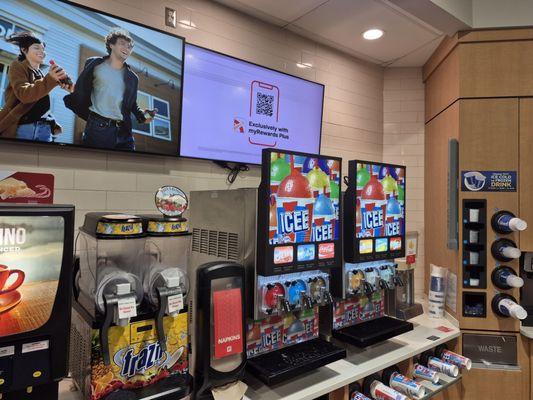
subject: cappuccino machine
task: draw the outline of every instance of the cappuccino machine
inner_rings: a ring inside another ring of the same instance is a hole
[[[46,205],[0,205],[0,399],[17,400],[58,400],[58,382],[68,374],[67,361],[70,319],[72,272],[74,206]]]
[[[413,324],[396,318],[396,290],[404,286],[394,259],[405,255],[405,166],[353,160],[349,162],[349,172],[343,207],[344,239],[344,261],[342,265],[341,284],[342,296],[334,301],[333,305],[329,310],[329,315],[321,320],[321,331],[341,341],[360,347],[365,347],[390,338],[413,329]]]
[[[187,299],[189,284],[187,273],[190,239],[187,220],[181,216],[189,204],[186,195],[176,187],[167,186],[159,189],[156,195],[156,206],[162,215],[148,215],[142,216],[101,213],[88,213],[76,240],[77,255],[71,332],[72,342],[70,360],[72,377],[86,399],[94,400],[119,398],[138,399],[181,399],[188,395],[190,380],[188,372],[188,316]]]
[[[193,227],[192,267],[215,261],[239,263],[245,267],[246,325],[246,344],[247,369],[266,384],[275,384],[321,366],[345,357],[346,351],[319,337],[319,308],[330,307],[334,297],[341,295],[340,276],[342,271],[340,202],[341,158],[271,149],[264,149],[263,153],[261,183],[259,189],[246,189],[191,192],[191,199],[194,205],[191,211],[191,223]]]

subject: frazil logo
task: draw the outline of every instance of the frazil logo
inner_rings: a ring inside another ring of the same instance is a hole
[[[124,232],[130,232],[134,230],[134,229],[133,225],[124,225],[121,227],[121,231]]]
[[[134,354],[134,348],[129,347],[116,353],[114,357],[114,361],[121,369],[120,375],[127,378],[130,378],[136,375],[142,375],[147,370],[155,366],[161,365],[167,357],[165,351],[164,353],[157,341],[141,348],[137,354]]]

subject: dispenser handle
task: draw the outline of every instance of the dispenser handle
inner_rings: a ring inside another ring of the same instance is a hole
[[[109,342],[108,333],[109,335],[109,328],[113,320],[114,313],[114,309],[115,305],[111,302],[108,301],[107,295],[103,295],[105,311],[105,318],[99,332],[101,349],[102,354],[104,363],[106,366],[110,365]]]
[[[393,278],[395,285],[398,286],[403,287],[405,285],[402,279],[398,276],[397,276]]]
[[[156,327],[158,338],[159,345],[162,351],[166,351],[166,337],[165,333],[164,328],[163,318],[165,314],[165,310],[167,302],[168,294],[165,289],[161,290],[161,288],[157,287],[156,291],[158,299],[159,307],[156,314]]]
[[[365,281],[363,285],[364,285],[364,291],[367,296],[373,293],[374,291],[373,287],[370,283]]]
[[[324,303],[321,305],[328,304],[332,304],[333,302],[333,297],[329,291],[324,291],[323,295],[323,299],[322,303]]]
[[[73,272],[72,276],[73,282],[73,290],[74,300],[78,300],[80,292],[78,281],[80,273],[80,258],[79,256],[75,256],[73,266]]]
[[[308,296],[303,292],[301,294],[301,305],[302,309],[310,309],[313,307],[311,298]]]
[[[289,301],[283,296],[279,296],[278,299],[278,303],[282,313],[288,313],[290,310],[291,309]]]

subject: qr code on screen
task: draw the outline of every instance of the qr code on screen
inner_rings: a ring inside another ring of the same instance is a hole
[[[257,92],[256,103],[256,114],[260,115],[273,116],[273,108],[274,96],[272,95],[264,94],[260,92]]]

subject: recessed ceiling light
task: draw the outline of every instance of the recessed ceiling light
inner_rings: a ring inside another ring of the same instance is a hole
[[[310,63],[306,63],[298,62],[297,64],[296,62],[297,67],[304,69],[307,68],[312,68],[312,64]]]
[[[362,35],[364,39],[369,40],[375,40],[380,38],[383,36],[384,32],[383,30],[375,28],[367,30],[362,34]]]

